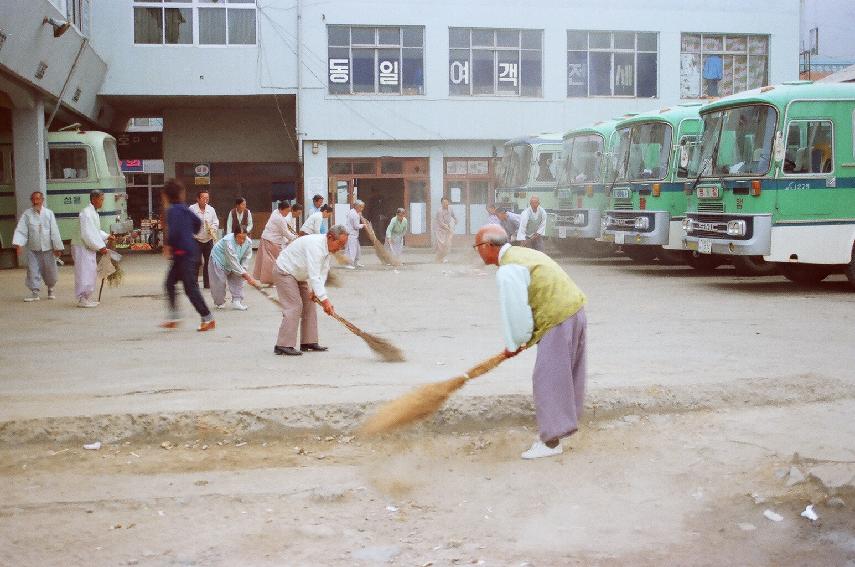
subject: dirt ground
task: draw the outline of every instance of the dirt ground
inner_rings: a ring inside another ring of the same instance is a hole
[[[781,278],[738,278],[727,268],[705,277],[683,267],[631,265],[621,259],[560,259],[589,297],[589,392],[586,418],[559,458],[526,463],[518,457],[535,436],[529,396],[533,352],[517,357],[466,387],[442,414],[423,427],[384,438],[361,438],[352,431],[375,404],[427,381],[447,378],[501,349],[492,270],[478,265],[470,251],[458,251],[451,264],[433,265],[427,253],[411,252],[409,264],[397,272],[383,268],[366,252],[367,270],[340,273],[345,286],[330,293],[340,313],[401,345],[409,362],[392,365],[377,362],[361,342],[328,319],[321,318],[321,340],[332,347],[327,354],[288,359],[270,354],[279,316],[259,295],[248,295],[249,312],[218,311],[218,330],[207,336],[192,331],[192,317],[178,333],[160,332],[162,262],[154,256],[128,257],[125,282],[94,311],[72,308],[72,273],[64,267],[57,302],[22,303],[22,271],[0,272],[0,334],[0,565],[539,565],[855,565],[855,352],[851,347],[855,297],[839,275],[811,288],[796,288]],[[100,450],[84,450],[82,444],[101,440]],[[818,520],[799,516],[811,504]]]

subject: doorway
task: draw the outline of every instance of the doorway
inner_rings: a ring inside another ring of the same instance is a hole
[[[365,209],[363,215],[373,226],[376,234],[381,241],[389,223],[396,213],[397,208],[404,207],[404,178],[355,178],[355,187],[357,198],[365,202]],[[360,234],[360,245],[371,245],[371,241],[363,230]]]

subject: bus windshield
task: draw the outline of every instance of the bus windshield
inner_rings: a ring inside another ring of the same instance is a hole
[[[532,150],[530,145],[525,144],[523,145],[506,145],[504,155],[502,161],[504,187],[520,187],[525,186],[528,179],[531,167],[532,155]]]
[[[601,162],[603,154],[603,138],[595,134],[571,137],[565,140],[563,146],[564,161],[558,171],[558,182],[563,185],[567,185],[575,183],[596,183],[600,181],[601,167]]]
[[[616,181],[657,180],[664,179],[667,173],[671,146],[672,129],[669,124],[658,122],[635,125],[618,130],[619,142],[616,157]]]
[[[700,151],[700,159],[692,160],[696,176],[701,163],[705,165],[702,175],[715,177],[747,175],[763,175],[769,171],[777,120],[777,111],[772,107],[765,105],[750,105],[704,114],[704,130]]]

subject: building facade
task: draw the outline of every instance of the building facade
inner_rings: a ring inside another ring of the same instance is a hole
[[[681,0],[656,0],[641,4],[633,0],[522,1],[380,0],[369,1],[237,0],[93,0],[84,3],[89,20],[87,38],[104,71],[91,79],[98,95],[75,110],[94,126],[117,131],[132,117],[162,117],[163,174],[209,188],[214,206],[224,215],[238,194],[247,198],[261,225],[274,199],[295,198],[308,202],[315,193],[326,197],[340,217],[356,197],[367,203],[366,216],[382,227],[398,206],[407,208],[414,246],[431,243],[432,218],[446,195],[460,213],[459,235],[477,231],[494,184],[494,163],[507,139],[526,134],[567,130],[630,112],[638,112],[798,78],[800,3],[796,0],[729,0],[690,6]],[[33,0],[44,11],[59,11],[50,1]],[[5,73],[11,66],[1,47],[0,62]],[[207,167],[208,177],[195,175],[199,165]]]

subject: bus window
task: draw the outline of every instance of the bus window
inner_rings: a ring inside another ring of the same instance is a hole
[[[89,178],[87,152],[86,148],[80,147],[50,147],[50,163],[49,180],[85,179]]]
[[[551,152],[541,152],[538,158],[538,173],[535,181],[544,182],[556,181],[551,168],[553,153]]]
[[[108,175],[112,177],[117,177],[121,175],[119,161],[117,154],[116,140],[109,138],[105,138],[103,146],[104,148],[105,157],[108,170]]]
[[[830,173],[833,169],[832,132],[832,123],[828,121],[792,121],[788,128],[784,166],[784,173],[789,174],[815,174]]]

